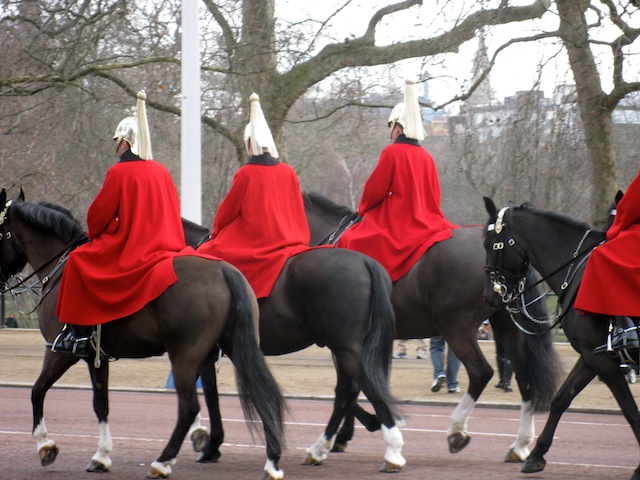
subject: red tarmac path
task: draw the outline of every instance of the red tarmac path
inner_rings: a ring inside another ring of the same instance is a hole
[[[391,476],[377,472],[385,450],[380,432],[369,433],[360,427],[345,453],[331,454],[323,466],[313,467],[300,465],[306,447],[315,442],[329,416],[332,403],[328,401],[288,399],[289,411],[286,427],[287,446],[280,463],[287,479],[392,479],[396,480],[449,479],[489,480],[530,479],[564,480],[568,479],[625,480],[630,478],[638,461],[638,446],[622,415],[566,413],[558,429],[555,442],[547,457],[548,464],[544,472],[533,475],[520,474],[520,465],[502,463],[517,428],[518,410],[476,407],[469,423],[472,439],[470,445],[456,456],[447,452],[446,433],[452,406],[402,405],[407,425],[402,428],[405,444],[403,452],[408,464],[402,472]],[[58,443],[60,453],[55,463],[48,467],[40,467],[31,433],[30,389],[21,387],[0,387],[0,480],[51,480],[90,479],[118,480],[145,479],[150,462],[158,457],[173,428],[176,414],[176,398],[174,394],[112,391],[110,425],[114,441],[113,466],[109,474],[89,474],[84,469],[97,447],[97,424],[91,408],[91,391],[53,388],[47,396],[45,418],[50,437]],[[194,462],[195,454],[188,442],[183,445],[171,478],[230,480],[258,479],[265,461],[261,438],[253,439],[244,422],[237,397],[222,396],[221,405],[226,431],[221,460],[216,464],[201,465]],[[540,433],[546,416],[538,416],[535,431]],[[208,425],[208,413],[202,413]]]

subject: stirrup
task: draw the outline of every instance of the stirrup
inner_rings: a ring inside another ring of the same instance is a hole
[[[72,351],[73,354],[81,358],[88,358],[91,352],[90,337],[84,337],[86,338],[76,339],[73,346]]]
[[[609,322],[609,329],[607,335],[607,340],[605,344],[601,345],[594,349],[594,354],[606,353],[612,357],[619,357],[622,362],[636,364],[638,363],[638,352],[640,349],[640,339],[638,327],[632,319],[628,317],[612,317]],[[635,355],[631,355],[630,351],[634,351]]]
[[[93,333],[87,337],[78,338],[74,337],[72,330],[65,328],[58,335],[50,347],[52,352],[62,354],[72,354],[82,358],[88,358],[91,352],[91,338]]]

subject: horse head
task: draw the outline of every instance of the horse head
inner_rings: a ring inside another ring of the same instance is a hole
[[[489,220],[484,230],[484,246],[486,253],[484,298],[493,308],[500,308],[505,304],[512,303],[524,290],[530,265],[526,252],[520,249],[513,235],[509,230],[507,222],[510,206],[498,210],[490,198],[484,196],[485,206],[489,215]]]
[[[7,200],[7,191],[3,188],[0,192],[0,206],[2,209],[0,212],[0,281],[3,285],[7,283],[10,277],[21,271],[26,265],[27,261],[23,251],[18,246],[12,232],[10,224],[10,211],[14,200]],[[21,188],[19,194],[16,200],[20,201],[24,201],[24,193]]]

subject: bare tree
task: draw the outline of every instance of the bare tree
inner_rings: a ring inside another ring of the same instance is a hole
[[[170,161],[170,170],[177,177],[179,148],[180,50],[180,3],[175,0],[136,2],[128,0],[74,0],[61,5],[53,0],[17,0],[0,5],[0,39],[2,43],[0,79],[0,133],[3,137],[0,164],[16,186],[26,178],[47,177],[38,187],[45,192],[63,194],[82,207],[94,191],[113,153],[97,140],[109,137],[116,122],[131,107],[137,89],[147,88],[149,107],[157,112],[149,117],[155,138],[161,139],[154,151]],[[284,158],[288,149],[293,149],[300,173],[312,173],[306,163],[309,151],[293,146],[296,140],[284,128],[300,133],[299,122],[334,116],[327,124],[337,121],[348,106],[388,108],[400,99],[391,95],[386,80],[377,82],[378,66],[396,65],[412,58],[423,63],[455,53],[482,29],[540,18],[554,5],[550,0],[531,0],[531,4],[515,7],[505,0],[463,5],[463,14],[436,28],[423,28],[421,34],[408,37],[396,25],[394,38],[382,33],[405,15],[421,11],[422,0],[398,0],[371,12],[363,30],[344,36],[328,30],[333,20],[356,2],[345,0],[322,18],[288,22],[277,16],[277,3],[272,0],[203,0],[201,16],[203,46],[202,57],[204,145],[207,196],[216,196],[225,190],[235,165],[245,159],[242,137],[250,92],[257,91]],[[565,43],[574,71],[583,62],[577,84],[583,123],[593,130],[585,135],[595,176],[605,174],[605,181],[593,201],[594,211],[608,198],[615,179],[615,158],[606,118],[587,124],[586,119],[609,114],[617,102],[639,85],[622,80],[626,48],[636,40],[638,32],[627,21],[633,7],[624,1],[607,0],[556,1],[561,28],[509,41],[496,50],[486,71],[441,106],[467,99],[502,52],[521,42],[560,36]],[[599,23],[585,21],[590,11],[610,20],[623,33],[608,45],[614,55],[614,90],[603,95],[598,70],[593,70],[594,55],[586,55],[591,33]],[[380,145],[370,140],[357,143],[351,152],[343,143],[331,155],[347,166],[352,178],[345,203],[351,203],[362,181],[360,171],[374,162]],[[441,0],[431,12],[434,25],[448,5],[460,5]],[[29,158],[29,171],[15,164],[15,157]],[[66,181],[61,172],[77,172],[77,177]],[[305,97],[305,109],[294,109],[298,101]],[[329,91],[331,101],[318,101]],[[359,116],[349,113],[349,121]]]
[[[592,172],[593,200],[591,204],[591,220],[596,225],[602,226],[606,221],[606,212],[604,208],[613,198],[618,189],[616,153],[612,128],[612,112],[623,98],[630,93],[640,90],[640,81],[628,81],[625,77],[625,68],[628,68],[629,57],[625,56],[625,49],[640,37],[640,26],[633,28],[630,23],[632,13],[637,13],[637,8],[628,1],[601,0],[600,5],[584,0],[556,0],[560,21],[559,35],[567,51],[576,85],[579,109]],[[608,47],[613,67],[610,81],[613,86],[609,93],[605,93],[598,67],[593,51],[598,46]],[[590,30],[598,28],[603,18],[608,18],[618,30],[619,34],[609,41],[601,40],[594,36],[590,36]],[[595,22],[588,22],[587,12],[596,14]]]

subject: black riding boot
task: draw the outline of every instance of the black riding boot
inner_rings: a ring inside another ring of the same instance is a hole
[[[56,353],[69,354],[73,354],[79,357],[86,358],[89,356],[91,350],[90,343],[92,332],[92,326],[83,326],[70,324],[66,324],[61,333],[57,336],[52,345],[51,350]]]
[[[499,382],[493,387],[497,388],[502,389],[504,385],[504,366],[503,357],[500,355],[496,355],[496,361],[498,368],[499,378]]]
[[[506,392],[512,392],[511,381],[512,376],[513,372],[513,368],[511,362],[508,358],[505,357],[502,359],[503,363],[503,375],[501,380],[502,386],[501,388]]]

